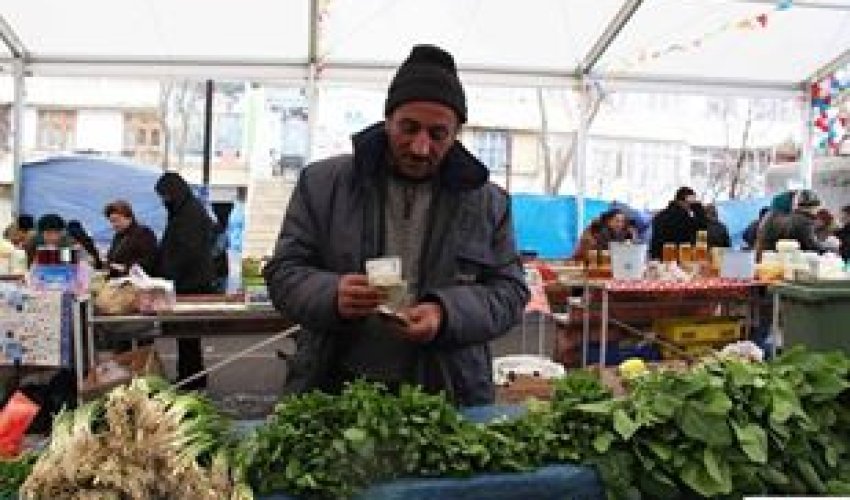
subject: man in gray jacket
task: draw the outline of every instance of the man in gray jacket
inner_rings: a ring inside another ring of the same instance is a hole
[[[297,352],[290,362],[286,393],[317,389],[337,393],[345,382],[358,378],[378,381],[395,390],[404,383],[418,384],[430,392],[444,392],[458,405],[490,404],[494,397],[489,342],[507,331],[518,322],[528,296],[514,240],[508,195],[488,181],[488,170],[456,140],[461,126],[466,120],[466,101],[452,56],[436,46],[416,45],[391,82],[385,108],[386,121],[369,127],[353,136],[353,153],[320,161],[305,169],[293,193],[274,253],[264,272],[272,300],[277,308],[303,327],[296,338]],[[400,311],[404,322],[389,321],[375,312],[385,298],[364,275],[365,261],[382,256],[399,256],[413,302]]]

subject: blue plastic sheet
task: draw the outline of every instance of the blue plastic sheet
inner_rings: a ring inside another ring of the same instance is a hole
[[[580,231],[577,227],[577,207],[576,198],[572,196],[551,196],[527,194],[513,194],[512,199],[512,208],[518,248],[522,251],[533,251],[543,258],[568,258],[572,256]],[[584,223],[582,229],[594,218],[610,207],[610,202],[586,198]]]
[[[112,240],[113,232],[102,212],[106,204],[116,199],[123,199],[131,203],[139,223],[149,226],[160,236],[166,221],[166,213],[153,188],[162,171],[158,168],[145,166],[119,160],[80,155],[78,156],[56,157],[41,161],[25,163],[23,167],[21,190],[21,211],[37,218],[47,213],[57,213],[66,220],[79,219],[98,244],[107,244]]]
[[[755,199],[722,201],[715,204],[718,210],[718,214],[721,221],[727,226],[732,242],[733,247],[741,247],[743,244],[743,233],[749,224],[758,218],[759,211],[765,207],[769,207],[771,198],[759,198]]]
[[[568,464],[553,464],[527,473],[485,474],[467,478],[403,479],[372,486],[357,496],[357,500],[426,500],[439,499],[486,500],[600,500],[605,498],[603,487],[594,469],[587,467]],[[493,405],[467,408],[462,410],[465,417],[477,422],[488,422],[500,417],[515,418],[525,413],[525,407]],[[280,493],[258,497],[259,500],[298,500],[294,497]],[[247,423],[240,426],[243,432],[259,423]]]

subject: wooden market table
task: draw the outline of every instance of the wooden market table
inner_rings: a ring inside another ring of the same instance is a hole
[[[759,321],[762,293],[768,284],[753,280],[743,280],[719,278],[702,278],[685,282],[642,280],[587,279],[549,285],[547,293],[553,306],[564,305],[582,310],[581,365],[588,366],[588,348],[591,341],[591,314],[599,312],[599,366],[604,367],[606,363],[607,346],[611,323],[627,327],[629,321],[613,317],[612,310],[615,304],[637,310],[644,310],[648,314],[661,310],[663,315],[669,315],[676,307],[709,308],[739,304],[745,305],[745,336],[749,336],[751,324]],[[581,290],[580,298],[572,299],[572,290]]]
[[[100,315],[95,312],[90,300],[79,300],[80,312],[75,330],[81,332],[81,344],[85,346],[86,354],[83,358],[82,369],[77,370],[78,383],[82,383],[85,373],[95,365],[95,341],[97,325],[149,325],[159,329],[159,334],[153,338],[224,337],[238,337],[264,335],[269,336],[226,358],[195,376],[202,376],[293,333],[296,329],[293,322],[285,318],[269,304],[245,304],[243,296],[210,295],[180,296],[172,310],[148,314],[114,315]]]

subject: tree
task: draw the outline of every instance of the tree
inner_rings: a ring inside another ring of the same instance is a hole
[[[576,134],[572,134],[569,144],[565,149],[552,147],[543,89],[537,88],[537,98],[541,119],[540,140],[543,156],[544,194],[555,195],[560,191],[564,181],[573,170],[576,142]],[[586,127],[590,126],[598,113],[605,96],[600,92],[595,92],[591,95]]]
[[[203,95],[203,84],[184,79],[177,81],[173,80],[161,83],[160,90],[160,100],[159,119],[162,132],[163,155],[162,168],[166,170],[172,167],[170,163],[172,150],[177,157],[174,167],[178,171],[185,163],[191,118],[196,111],[198,97]]]
[[[758,164],[757,157],[758,152],[752,148],[753,126],[754,118],[753,101],[748,99],[744,123],[740,133],[740,138],[737,144],[733,144],[735,124],[738,118],[733,98],[724,98],[720,105],[720,110],[726,133],[725,147],[717,153],[720,161],[714,162],[709,160],[710,165],[706,194],[706,198],[713,201],[725,197],[729,199],[737,199],[750,196],[759,190],[756,184]]]

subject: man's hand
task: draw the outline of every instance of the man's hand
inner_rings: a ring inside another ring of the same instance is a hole
[[[376,288],[369,286],[367,275],[355,274],[347,274],[342,276],[338,284],[337,297],[337,308],[340,316],[344,319],[356,319],[368,316],[374,312],[377,307],[384,299],[382,293]]]
[[[432,341],[436,336],[439,333],[443,319],[443,311],[441,305],[434,303],[422,303],[405,310],[401,313],[409,320],[406,326],[397,328],[398,334],[404,338],[411,341],[421,343],[426,343]]]

